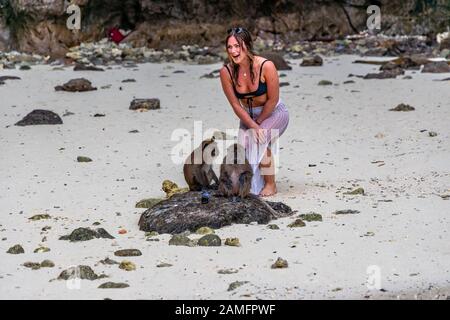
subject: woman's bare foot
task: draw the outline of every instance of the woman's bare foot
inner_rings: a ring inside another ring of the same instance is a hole
[[[265,185],[263,189],[261,191],[259,195],[265,197],[271,196],[276,194],[277,192],[276,188],[276,184],[274,183],[265,183]]]

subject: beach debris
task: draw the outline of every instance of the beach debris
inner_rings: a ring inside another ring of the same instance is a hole
[[[136,256],[141,256],[142,254],[142,252],[140,250],[136,249],[122,249],[124,250],[119,250],[114,253],[115,256],[125,257]]]
[[[25,262],[23,265],[24,267],[29,268],[33,270],[37,270],[41,268],[41,264],[36,262]]]
[[[319,86],[324,86],[331,85],[334,83],[328,80],[320,80],[318,83]]]
[[[304,57],[302,63],[299,65],[303,67],[318,66],[322,66],[323,64],[323,60],[319,55],[315,55],[311,57]]]
[[[37,248],[32,252],[37,253],[45,253],[51,251],[51,249],[47,247],[45,247],[41,246]]]
[[[234,268],[231,268],[227,269],[221,269],[216,272],[219,274],[233,274],[238,273],[239,270]]]
[[[49,260],[44,260],[40,263],[32,262],[26,262],[22,265],[33,270],[37,270],[41,268],[51,268],[55,267],[55,265],[53,261]]]
[[[155,266],[159,268],[170,267],[174,265],[167,263],[166,263],[161,263]]]
[[[146,199],[140,200],[137,204],[136,202],[135,208],[151,208],[155,205],[165,199],[162,198],[148,198],[150,199]]]
[[[208,234],[198,239],[198,240],[197,244],[200,246],[221,246],[222,242],[219,236],[218,236],[214,234]]]
[[[117,289],[128,288],[129,286],[129,284],[123,283],[109,282],[107,282],[102,284],[97,288],[102,289]]]
[[[415,108],[407,104],[402,103],[398,105],[394,108],[388,110],[391,111],[400,111],[404,112],[409,111],[414,111],[415,109]]]
[[[113,265],[118,264],[120,263],[116,261],[111,259],[109,257],[105,258],[106,259],[100,261],[100,263],[107,265]]]
[[[338,210],[334,212],[332,212],[336,215],[341,215],[354,214],[358,214],[361,212],[357,210],[347,209],[345,210]]]
[[[347,195],[364,195],[365,193],[364,189],[362,188],[357,188],[352,191],[342,193],[344,194]]]
[[[101,238],[114,239],[114,237],[109,234],[105,229],[101,228],[94,230],[87,228],[80,227],[72,231],[71,235],[66,235],[59,238],[59,240],[68,240],[72,242],[82,241],[86,241],[91,240],[97,238]]]
[[[160,100],[156,98],[153,98],[149,99],[134,99],[130,104],[129,110],[141,110],[143,109],[146,110],[151,110],[160,109]]]
[[[225,243],[226,246],[232,246],[239,247],[241,246],[239,238],[226,238]]]
[[[136,266],[133,262],[126,260],[125,260],[120,263],[119,268],[126,271],[132,271],[136,270]]]
[[[240,287],[245,284],[249,283],[249,281],[236,281],[231,283],[230,283],[228,288],[227,291],[232,291]]]
[[[274,219],[288,216],[293,214],[292,210],[287,206],[276,202],[273,209],[269,203],[255,196],[249,196],[244,201],[234,202],[228,198],[222,196],[215,190],[211,190],[211,196],[208,205],[201,205],[201,192],[193,191],[175,194],[151,208],[145,211],[141,216],[139,223],[140,230],[148,232],[155,231],[162,233],[178,234],[187,230],[194,232],[201,226],[207,226],[211,228],[216,229],[235,223],[249,224],[253,222],[260,224],[265,224]]]
[[[88,65],[81,63],[76,63],[73,70],[76,71],[104,71],[104,69],[97,67],[93,65]]]
[[[306,225],[302,219],[296,219],[295,221],[289,224],[288,223],[288,227],[293,228],[301,227],[305,227]]]
[[[302,214],[299,215],[299,219],[300,218],[304,221],[310,222],[315,221],[322,221],[322,215],[317,213],[311,212],[310,213]]]
[[[25,252],[22,246],[18,244],[16,245],[15,245],[8,249],[7,253],[12,254],[21,254],[25,253]]]
[[[28,219],[34,221],[50,219],[52,217],[48,214],[36,214],[38,215],[33,215],[33,216]]]
[[[286,268],[288,267],[288,263],[287,260],[283,259],[280,257],[277,258],[277,259],[271,266],[272,269],[277,269]]]
[[[84,265],[78,265],[80,266],[75,266],[65,270],[61,272],[57,279],[60,280],[65,280],[76,279],[76,278],[84,280],[89,280],[91,281],[107,277],[107,276],[103,274],[101,275],[97,275],[90,266]]]
[[[91,158],[84,156],[78,156],[77,158],[77,162],[92,162],[93,160]]]
[[[73,79],[69,81],[61,86],[56,86],[55,89],[57,91],[78,92],[82,92],[98,90],[96,89],[98,88],[92,87],[92,83],[88,80],[84,78],[76,78],[78,79]]]
[[[59,116],[59,115],[49,110],[35,109],[24,117],[24,118],[15,124],[17,126],[41,125],[52,125],[63,124],[62,120]]]
[[[169,180],[164,180],[162,184],[162,190],[166,193],[166,197],[169,198],[173,196],[175,194],[188,192],[189,190],[190,189],[186,187],[184,188],[179,188],[177,184]]]
[[[436,62],[431,62],[425,65],[424,66],[421,72],[424,73],[450,73],[450,65],[445,61],[438,61]]]
[[[395,79],[398,75],[402,75],[405,73],[403,69],[397,68],[395,69],[389,70],[385,70],[381,72],[377,73],[369,73],[362,78],[364,79],[389,79]]]

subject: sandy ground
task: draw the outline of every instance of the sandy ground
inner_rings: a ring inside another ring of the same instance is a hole
[[[0,75],[17,75],[23,79],[0,86],[0,299],[283,299],[445,298],[450,291],[450,201],[440,197],[450,193],[450,89],[448,81],[436,82],[450,74],[423,74],[407,71],[413,79],[369,80],[347,77],[350,73],[363,75],[374,70],[376,66],[351,64],[356,57],[325,58],[324,67],[300,68],[298,59],[292,61],[293,71],[280,72],[291,86],[281,87],[281,96],[290,111],[290,125],[280,141],[280,169],[277,177],[279,193],[272,200],[283,201],[299,213],[315,212],[323,215],[323,222],[312,222],[301,228],[288,228],[295,216],[274,221],[281,230],[269,230],[266,225],[234,225],[215,231],[222,238],[239,237],[242,247],[179,247],[167,245],[171,235],[159,235],[160,242],[147,240],[136,224],[144,209],[135,209],[136,201],[151,197],[162,197],[161,181],[170,179],[185,187],[181,166],[169,160],[175,143],[170,137],[174,129],[183,128],[192,131],[194,120],[203,120],[203,128],[236,128],[237,120],[222,92],[219,79],[199,79],[203,75],[216,69],[221,65],[144,64],[134,68],[113,67],[105,72],[75,72],[70,68],[53,71],[51,66],[36,66],[30,71],[2,70]],[[74,115],[63,117],[64,125],[19,127],[13,125],[34,109],[49,109],[61,115],[70,110]],[[55,280],[62,270],[75,265],[90,265],[98,274],[105,273],[110,278],[92,281],[83,280],[78,288],[64,281]],[[91,227],[95,221],[117,238],[74,243],[57,240],[77,227]],[[127,258],[137,264],[137,271],[126,272],[115,265],[104,265],[98,262],[107,257],[120,262],[122,258],[113,256],[116,249],[139,248],[143,256]],[[76,77],[86,77],[100,90],[84,93],[55,92],[53,87]],[[128,109],[132,98],[161,98],[161,110],[137,113]],[[34,271],[21,265],[27,261],[39,262],[51,259],[57,266]],[[96,289],[105,281],[126,282],[131,286],[125,289]],[[278,256],[289,261],[289,268],[275,270],[270,267]],[[408,103],[417,109],[410,112],[387,111],[401,103]],[[23,246],[26,254],[12,255],[5,252],[16,243]],[[51,220],[29,221],[29,217],[43,213],[51,214]],[[356,215],[334,215],[334,210],[359,209]],[[343,195],[357,187],[363,187],[367,195]],[[235,290],[226,291],[233,281],[249,281]],[[77,163],[77,156],[91,156],[93,163]],[[219,269],[238,268],[236,274],[218,274]],[[46,253],[32,253],[41,244],[52,250]],[[321,79],[334,81],[333,86],[317,86]],[[173,267],[157,268],[160,262],[171,263]],[[120,83],[127,78],[135,78],[137,83]],[[92,117],[96,113],[104,113],[106,117]],[[435,131],[438,136],[430,137],[428,131]],[[118,234],[119,229],[127,230],[127,234]],[[354,84],[342,84],[352,79]]]

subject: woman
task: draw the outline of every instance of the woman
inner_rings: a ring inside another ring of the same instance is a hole
[[[251,193],[263,196],[271,196],[277,192],[275,178],[273,153],[271,149],[273,142],[286,130],[289,120],[288,110],[279,98],[279,80],[277,70],[273,62],[253,53],[253,42],[250,34],[245,28],[231,28],[228,32],[225,44],[230,64],[225,64],[220,71],[220,77],[223,90],[233,110],[240,120],[239,142],[245,146],[247,157],[254,171]]]

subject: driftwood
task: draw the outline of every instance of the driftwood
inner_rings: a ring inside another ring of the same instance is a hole
[[[271,220],[292,215],[294,213],[291,208],[284,204],[279,202],[267,202],[257,197],[252,195],[240,201],[233,201],[233,198],[221,197],[217,191],[211,190],[211,196],[208,203],[204,204],[201,203],[201,192],[192,191],[173,195],[171,198],[162,201],[157,204],[143,213],[139,221],[140,230],[149,232],[154,231],[161,233],[177,234],[188,230],[193,232],[200,227],[220,228],[235,223],[247,224],[253,222],[260,224],[266,224]]]

